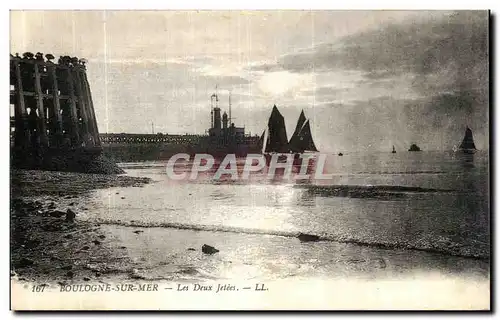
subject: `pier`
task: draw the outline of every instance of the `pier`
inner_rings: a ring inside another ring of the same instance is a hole
[[[21,58],[18,54],[10,56],[10,96],[11,118],[11,154],[14,166],[29,168],[43,168],[56,158],[64,158],[69,161],[76,159],[83,161],[86,156],[94,156],[100,154],[102,150],[92,98],[91,91],[86,72],[86,60],[68,56],[60,57],[55,64],[53,54],[42,55],[39,51],[36,55],[26,51]]]
[[[117,161],[126,161],[167,160],[173,155],[177,153],[186,153],[190,154],[199,153],[210,153],[217,152],[217,147],[213,142],[213,138],[208,135],[190,134],[168,134],[164,133],[148,134],[118,133],[102,133],[99,135],[102,146],[103,154]],[[259,136],[245,135],[242,138],[245,145],[254,146],[258,144]],[[257,154],[257,150],[249,149],[247,150]]]

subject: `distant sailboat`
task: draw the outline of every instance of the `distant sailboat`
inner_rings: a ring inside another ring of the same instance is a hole
[[[412,144],[409,149],[408,151],[413,152],[417,151],[421,151],[420,146],[419,148],[416,144]]]
[[[391,154],[392,152],[393,154],[397,152],[396,151],[394,145],[393,146]]]
[[[459,147],[459,151],[463,152],[464,153],[475,153],[477,149],[476,150],[475,144],[473,140],[473,136],[472,131],[469,127],[467,127],[465,133],[465,135],[462,142]]]

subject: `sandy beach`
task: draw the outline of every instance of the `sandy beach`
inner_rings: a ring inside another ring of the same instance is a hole
[[[85,200],[91,190],[113,186],[133,186],[138,187],[150,181],[146,178],[133,178],[125,176],[74,173],[47,171],[33,171],[13,170],[11,174],[11,276],[22,281],[57,281],[62,280],[88,281],[110,273],[117,277],[128,272],[123,261],[127,259],[122,248],[110,246],[108,238],[97,224],[80,220],[79,215],[87,210]]]
[[[369,246],[331,241],[312,243],[303,243],[294,237],[264,234],[248,234],[224,230],[196,230],[150,226],[130,221],[111,221],[90,219],[87,214],[92,205],[90,198],[92,192],[99,189],[111,193],[113,198],[126,201],[125,193],[112,190],[129,190],[133,193],[154,182],[149,178],[120,175],[106,175],[37,171],[12,171],[11,236],[12,276],[19,280],[76,281],[113,281],[123,279],[196,281],[223,278],[264,278],[273,273],[273,268],[283,270],[288,277],[311,277],[329,274],[337,278],[348,277],[373,279],[399,277],[417,272],[428,271],[489,280],[489,259],[464,258],[431,252]],[[213,245],[221,251],[216,255],[205,255],[200,251],[203,244]],[[264,266],[253,262],[257,259],[271,261]],[[74,219],[67,219],[68,211],[75,214]],[[328,261],[324,261],[322,252],[328,252]],[[255,253],[259,247],[266,250]],[[315,274],[314,269],[322,271]],[[277,277],[284,277],[280,272]]]
[[[83,291],[74,293],[71,299],[60,289],[75,286],[76,291],[101,285],[132,285],[140,288],[148,285],[174,289],[181,285],[194,286],[205,285],[217,288],[222,285],[240,288],[264,283],[272,288],[265,299],[254,294],[242,294],[247,298],[233,302],[242,309],[293,308],[313,309],[319,306],[330,308],[385,309],[395,306],[393,299],[400,299],[396,309],[414,308],[423,309],[489,309],[490,259],[447,255],[437,252],[399,248],[388,248],[332,241],[302,242],[294,234],[283,235],[242,233],[232,229],[195,229],[149,225],[124,218],[116,220],[96,219],[96,197],[104,193],[108,199],[107,210],[115,210],[116,202],[136,201],[131,196],[149,192],[143,188],[160,188],[160,182],[139,175],[108,175],[18,170],[11,173],[12,198],[11,207],[11,277],[13,294],[30,295],[31,305],[18,304],[23,309],[79,309],[83,300],[87,309],[108,309],[112,306],[122,309],[153,309],[160,299],[165,309],[229,309],[228,303],[221,303],[220,297],[232,298],[228,293],[213,291],[195,305],[188,303],[168,303],[164,301],[179,301],[173,292],[149,293],[152,303],[146,303],[142,292],[96,292],[91,295]],[[293,288],[303,288],[303,292],[311,291],[311,286],[330,299],[318,301],[304,300],[303,294]],[[26,285],[43,284],[47,287],[44,295],[28,293]],[[204,244],[209,244],[220,250],[215,254],[204,254],[201,249]],[[354,303],[362,291],[364,299],[361,303]],[[50,302],[65,298],[64,306]],[[287,300],[282,300],[280,292],[289,292]],[[195,294],[191,297],[198,301],[201,297]]]

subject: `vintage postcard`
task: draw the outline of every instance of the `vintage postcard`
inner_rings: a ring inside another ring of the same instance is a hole
[[[489,11],[333,11],[287,10],[261,11],[25,11],[10,12],[10,198],[11,304],[12,310],[490,310],[490,240]]]

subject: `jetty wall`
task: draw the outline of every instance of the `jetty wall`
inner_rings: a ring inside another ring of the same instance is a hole
[[[213,141],[213,137],[207,135],[187,134],[165,134],[161,133],[153,134],[109,133],[101,133],[100,138],[104,154],[108,157],[118,162],[139,161],[160,161],[167,160],[172,156],[178,153],[186,153],[192,155],[199,153],[206,153],[216,155],[231,153],[235,153],[242,156],[248,153],[260,153],[258,147],[259,136],[245,136],[242,144],[238,147],[231,149],[217,144],[217,141]]]

